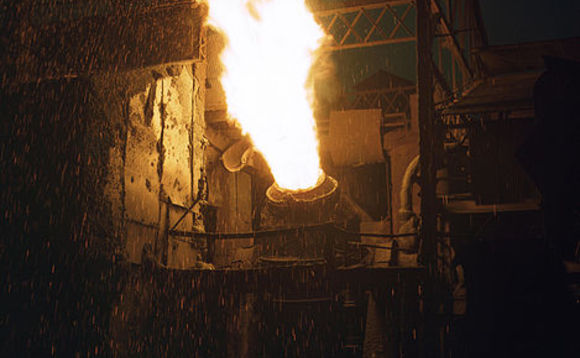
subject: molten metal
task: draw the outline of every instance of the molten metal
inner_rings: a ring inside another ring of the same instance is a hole
[[[308,189],[291,191],[279,187],[276,183],[269,187],[266,193],[267,198],[275,205],[284,206],[300,203],[311,203],[319,201],[332,196],[336,191],[339,183],[333,178],[324,174],[322,174],[315,186]]]
[[[221,56],[224,70],[221,80],[225,93],[230,116],[239,122],[244,132],[249,134],[255,147],[264,156],[279,187],[290,190],[302,190],[315,186],[323,174],[320,168],[315,123],[312,107],[312,84],[308,84],[308,78],[318,50],[325,35],[302,0],[209,0],[209,22],[229,40]]]

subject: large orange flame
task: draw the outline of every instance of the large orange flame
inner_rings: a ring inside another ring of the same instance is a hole
[[[324,36],[323,32],[302,0],[209,0],[209,23],[226,37],[227,43],[221,57],[224,69],[221,80],[226,96],[229,115],[240,123],[242,130],[250,135],[256,149],[260,151],[268,163],[278,187],[291,190],[302,190],[315,186],[322,173],[318,151],[318,143],[312,107],[312,85],[308,83],[309,74]]]

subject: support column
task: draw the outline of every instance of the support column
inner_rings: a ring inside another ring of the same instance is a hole
[[[435,294],[437,278],[436,265],[436,221],[437,203],[435,191],[435,185],[437,142],[437,136],[433,110],[433,88],[432,55],[433,25],[430,8],[430,0],[417,0],[417,81],[418,103],[418,116],[420,140],[420,161],[421,213],[422,223],[420,237],[422,243],[420,255],[420,261],[427,269],[427,281],[424,288],[425,298],[424,312],[425,324],[423,336],[424,344],[422,357],[436,357],[439,350],[438,345],[437,323],[435,315],[439,301]]]

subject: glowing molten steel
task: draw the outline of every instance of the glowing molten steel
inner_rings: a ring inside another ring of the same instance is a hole
[[[277,184],[283,189],[300,190],[315,186],[322,173],[318,152],[318,143],[312,108],[312,84],[307,84],[310,70],[324,35],[302,0],[209,0],[209,23],[224,34],[228,41],[221,57],[224,69],[221,81],[226,94],[229,115],[239,122],[244,132],[249,133],[256,148],[261,152],[268,163]]]

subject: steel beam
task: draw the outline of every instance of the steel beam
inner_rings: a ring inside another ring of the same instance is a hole
[[[307,0],[307,4],[314,13],[319,14],[331,14],[337,11],[346,12],[352,12],[363,7],[367,9],[380,8],[387,4],[394,6],[413,3],[416,1],[412,0],[356,0],[334,1]]]
[[[371,0],[367,1],[359,0],[361,1],[350,1],[330,5],[312,4],[311,7],[313,9],[315,18],[319,23],[323,23],[322,19],[326,18],[330,18],[328,24],[324,25],[325,31],[333,37],[334,43],[326,47],[327,50],[334,51],[362,48],[408,42],[412,42],[416,40],[415,33],[404,23],[414,5],[414,1],[408,0],[378,1]],[[385,28],[381,22],[388,14],[397,22],[394,28],[390,32]],[[357,30],[357,26],[362,19],[366,19],[370,25],[366,34],[361,33],[360,29]],[[333,33],[334,28],[343,24],[347,30],[344,34],[338,35]],[[406,5],[407,6],[401,15],[396,12],[392,6]],[[371,10],[381,10],[378,16],[374,19],[369,13]],[[348,44],[348,40],[354,40]]]
[[[327,46],[325,49],[329,51],[337,51],[353,49],[358,49],[378,46],[395,44],[408,42],[412,42],[416,41],[416,37],[403,37],[405,38],[389,39],[385,40],[368,42],[364,43],[357,43],[341,45],[335,45]]]
[[[432,14],[439,14],[439,21],[440,29],[444,32],[441,34],[447,36],[449,43],[449,47],[452,54],[455,59],[460,66],[463,74],[464,78],[471,79],[473,74],[468,62],[465,57],[463,53],[462,49],[454,35],[453,30],[451,26],[447,21],[437,1],[438,0],[430,0],[431,6],[430,6]]]
[[[420,263],[426,266],[428,277],[424,286],[424,302],[425,326],[422,336],[423,348],[422,357],[439,357],[441,348],[439,338],[440,326],[436,318],[442,299],[439,283],[440,275],[438,264],[438,240],[437,219],[439,211],[438,202],[436,194],[436,182],[437,156],[440,151],[441,139],[438,132],[435,117],[433,101],[433,62],[432,55],[433,33],[432,0],[417,0],[417,75],[418,107],[420,167],[421,209],[421,227],[420,232],[421,250],[419,254]]]

